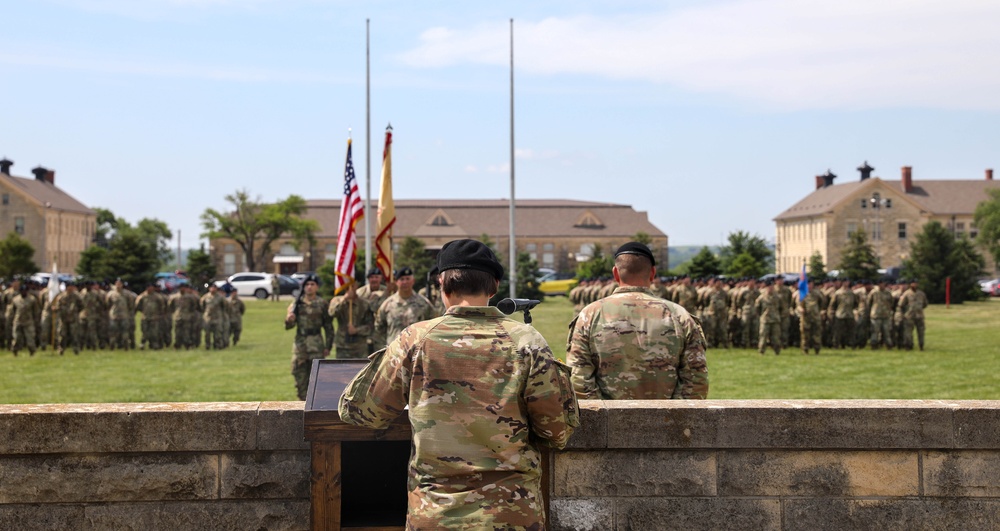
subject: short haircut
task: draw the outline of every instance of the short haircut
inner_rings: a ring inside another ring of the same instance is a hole
[[[619,275],[622,280],[630,282],[635,281],[647,281],[652,267],[652,262],[644,256],[635,254],[620,254],[615,260],[615,266],[618,270]]]
[[[493,296],[497,293],[498,283],[492,273],[470,269],[450,269],[441,273],[441,290],[448,295],[464,295],[468,296],[483,295]]]

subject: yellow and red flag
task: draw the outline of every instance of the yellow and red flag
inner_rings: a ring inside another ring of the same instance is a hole
[[[388,281],[394,281],[393,268],[392,230],[396,219],[392,190],[391,169],[391,157],[392,127],[388,126],[386,133],[381,180],[381,185],[377,215],[376,264]]]

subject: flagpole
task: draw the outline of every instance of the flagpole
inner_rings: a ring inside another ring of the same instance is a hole
[[[370,19],[366,19],[366,194],[364,208],[365,232],[365,271],[366,279],[372,263],[372,244],[370,218],[371,176],[371,153],[370,148],[371,144],[370,125],[370,32]]]
[[[510,298],[516,298],[516,282],[517,278],[516,259],[515,224],[515,175],[514,152],[514,84],[513,17],[510,21],[510,216],[509,239],[509,294]]]

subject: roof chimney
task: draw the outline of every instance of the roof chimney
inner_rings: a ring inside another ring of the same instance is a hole
[[[869,166],[866,160],[863,165],[856,169],[862,174],[860,180],[863,181],[871,177],[871,173],[873,172],[875,168]]]
[[[823,180],[823,187],[832,186],[834,180],[837,176],[833,174],[831,170],[828,169],[827,173],[821,176]]]
[[[32,170],[36,180],[44,182],[46,181],[46,177],[48,170],[43,167],[39,166]]]
[[[991,181],[993,180],[993,169],[986,169],[985,172],[985,176],[986,180]],[[0,164],[2,164],[2,161],[0,161]]]
[[[50,184],[54,186],[55,175],[55,171],[53,170],[49,170],[45,176],[45,180]]]
[[[819,175],[815,175],[815,189],[818,190],[824,187],[824,181],[823,176]]]
[[[911,193],[913,189],[912,180],[912,167],[908,166],[902,166],[902,184],[904,193]]]
[[[0,173],[5,174],[9,176],[10,174],[10,167],[15,163],[5,158],[0,161]]]

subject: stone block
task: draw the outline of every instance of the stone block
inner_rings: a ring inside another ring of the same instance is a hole
[[[859,497],[882,496],[915,496],[919,494],[918,454],[914,451],[766,451],[745,450],[741,451],[723,451],[718,454],[719,496],[846,496]]]
[[[579,404],[580,426],[576,428],[569,441],[567,448],[606,448],[608,439],[608,427],[606,406],[608,402],[600,400],[581,400]]]
[[[1000,528],[1000,500],[950,499],[927,498],[908,499],[849,500],[829,498],[784,500],[784,531],[846,530],[915,531],[935,531],[947,529],[959,529],[963,531],[994,531]]]
[[[550,509],[549,528],[553,531],[604,531],[612,528],[614,519],[614,500],[606,498],[588,498],[584,499],[564,498],[555,498],[550,501]]]
[[[209,499],[217,497],[218,468],[218,456],[207,454],[172,454],[166,455],[135,454],[131,455],[7,457],[0,459],[0,503],[48,503],[142,501],[189,499]]]
[[[979,448],[986,449],[1000,449],[1000,401],[968,401],[961,404],[954,412],[954,421],[957,441],[955,447],[969,449]]]
[[[688,531],[776,531],[781,529],[781,509],[779,500],[718,498],[616,498],[615,521],[613,529],[643,531],[673,529]]]
[[[932,451],[926,452],[923,457],[924,495],[940,497],[1000,497],[1000,452],[993,452],[970,450],[948,452]]]
[[[99,530],[191,530],[200,529],[218,531],[242,531],[249,530],[292,531],[309,529],[310,504],[308,500],[261,500],[252,502],[174,502],[155,504],[129,503],[86,506],[84,525],[75,528]]]
[[[84,518],[84,507],[79,505],[35,504],[14,504],[10,505],[0,504],[0,529],[24,531],[42,531],[79,529]]]
[[[776,401],[727,401],[718,419],[718,448],[819,448],[900,449],[945,448],[953,447],[955,440],[952,428],[952,410],[935,403],[923,401],[808,400]]]
[[[705,405],[704,401],[670,400],[648,400],[644,401],[606,401],[608,430],[608,448],[704,448],[713,446],[717,438],[717,432],[720,409]]]
[[[577,451],[565,452],[555,455],[553,482],[554,495],[558,497],[668,496],[714,496],[716,492],[716,461],[714,451],[662,450],[638,451],[609,451]]]
[[[310,446],[303,436],[304,415],[303,402],[261,402],[256,417],[257,435],[256,449],[261,450],[308,450]]]
[[[256,446],[255,419],[259,403],[161,403],[29,405],[0,406],[0,454],[87,453],[117,452],[208,451],[252,451]]]
[[[220,497],[224,499],[267,498],[308,498],[310,491],[310,452],[299,452],[267,452],[225,454],[221,456],[220,465],[221,488]]]

